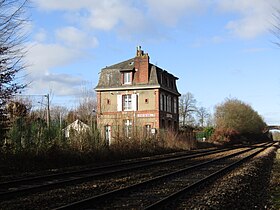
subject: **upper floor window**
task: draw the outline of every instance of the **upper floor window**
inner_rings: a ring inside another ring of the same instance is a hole
[[[177,98],[174,97],[173,101],[174,103],[173,110],[174,108],[174,113],[177,114]]]
[[[167,111],[167,95],[164,95],[164,111]]]
[[[167,111],[167,107],[168,109],[167,104],[167,96],[164,94],[160,94],[160,110],[163,111]]]
[[[130,94],[126,95],[123,95],[123,110],[126,111],[128,110],[132,110],[132,95]]]
[[[124,72],[123,75],[123,84],[131,84],[132,82],[132,72]]]
[[[160,94],[160,110],[163,111],[164,109],[164,95],[162,94]]]
[[[167,96],[167,112],[171,112],[172,107],[172,103],[171,96]]]
[[[118,95],[117,102],[117,111],[137,111],[137,103],[138,105],[137,101],[138,99],[137,94],[127,94],[123,95]]]

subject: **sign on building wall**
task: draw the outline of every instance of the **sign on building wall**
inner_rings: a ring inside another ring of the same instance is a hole
[[[166,117],[169,118],[173,118],[173,115],[172,114],[168,114],[167,112]]]
[[[142,117],[155,117],[155,114],[148,113],[146,114],[137,114],[137,117],[141,118]]]

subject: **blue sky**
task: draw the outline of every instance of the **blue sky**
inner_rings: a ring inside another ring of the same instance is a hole
[[[44,94],[52,92],[52,105],[69,106],[74,106],[83,93],[83,89],[93,89],[97,84],[100,70],[104,67],[134,57],[136,52],[136,47],[140,44],[145,52],[149,53],[151,62],[170,72],[179,78],[177,85],[181,94],[191,92],[200,105],[212,112],[217,104],[221,103],[227,98],[237,98],[249,104],[261,115],[268,124],[280,124],[280,77],[279,73],[280,59],[280,49],[271,42],[278,41],[271,33],[274,9],[280,7],[280,0],[131,0],[33,0],[31,15],[30,35],[28,43],[28,52],[25,61],[30,65],[27,69],[27,81],[32,81],[25,94]]]

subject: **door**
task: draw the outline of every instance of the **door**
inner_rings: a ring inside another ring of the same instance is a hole
[[[110,125],[106,125],[105,128],[105,140],[106,144],[110,145],[111,143],[111,126]]]

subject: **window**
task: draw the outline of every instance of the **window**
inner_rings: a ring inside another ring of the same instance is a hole
[[[111,103],[110,99],[107,99],[107,105],[110,105]]]
[[[174,102],[173,110],[174,109],[173,111],[176,115],[177,113],[177,100],[174,96],[173,102]]]
[[[129,137],[127,138],[131,137],[132,129],[132,120],[131,120],[127,119],[129,120],[124,120],[124,131],[125,137]]]
[[[123,75],[123,84],[131,84],[132,82],[132,72],[124,72]]]
[[[131,94],[127,94],[129,95],[123,95],[123,109],[124,111],[128,110],[132,110],[132,99]]]
[[[164,98],[163,94],[160,94],[160,110],[163,111],[164,107],[163,109],[164,105]]]
[[[146,97],[145,102],[147,105],[149,102],[149,101]]]
[[[168,96],[164,95],[164,111],[167,111],[167,97]]]
[[[118,95],[117,98],[117,111],[137,111],[137,98],[138,100],[137,94],[127,94],[123,95]]]
[[[145,125],[145,131],[146,137],[149,137],[151,133],[151,126],[152,125],[149,124]]]
[[[171,103],[172,105],[171,100],[171,96],[167,96],[167,112],[171,112]]]

